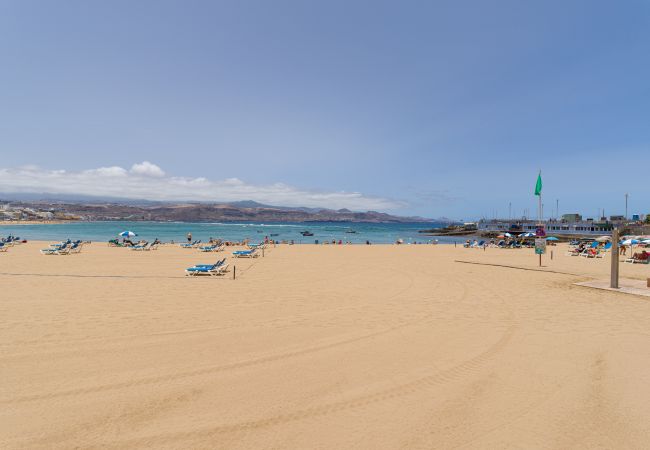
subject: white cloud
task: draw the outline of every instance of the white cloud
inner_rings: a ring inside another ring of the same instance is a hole
[[[253,185],[236,178],[229,178],[222,180],[210,180],[203,177],[196,178],[167,176],[161,168],[147,161],[138,164],[134,164],[130,171],[118,166],[104,167],[76,172],[61,170],[47,170],[33,166],[25,167],[0,169],[0,192],[15,193],[81,194],[85,195],[166,201],[186,201],[223,202],[249,200],[272,205],[318,207],[338,209],[343,208],[354,210],[392,210],[405,206],[402,202],[382,198],[367,196],[357,192],[327,192],[296,188],[282,183],[267,185]]]
[[[144,176],[158,177],[162,177],[166,174],[160,167],[147,161],[137,164],[133,164],[130,171],[132,174]]]
[[[112,166],[110,167],[102,167],[97,169],[93,169],[84,171],[85,174],[92,175],[104,176],[109,177],[124,177],[129,173],[125,169],[118,166]],[[56,171],[50,172],[55,173]]]

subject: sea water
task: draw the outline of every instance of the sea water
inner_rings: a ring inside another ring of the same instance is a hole
[[[136,238],[151,241],[157,238],[164,242],[185,242],[187,234],[191,232],[193,240],[208,241],[210,237],[233,241],[249,239],[253,242],[263,241],[267,237],[273,240],[309,244],[333,240],[363,244],[367,241],[373,244],[395,243],[400,238],[405,244],[414,243],[427,243],[437,240],[441,243],[449,243],[465,241],[463,237],[437,237],[427,236],[417,231],[443,227],[447,224],[435,223],[351,223],[329,222],[289,223],[212,223],[104,221],[102,222],[77,222],[50,224],[18,225],[0,225],[0,236],[5,237],[10,234],[29,240],[41,240],[58,241],[68,239],[80,239],[90,241],[105,241],[116,238],[122,231],[131,231],[137,234]],[[315,234],[308,237],[301,235],[304,230]]]

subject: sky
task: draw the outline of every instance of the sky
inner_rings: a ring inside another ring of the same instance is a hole
[[[537,200],[533,193],[538,172],[542,170],[544,211],[547,216],[559,213],[579,212],[588,217],[624,213],[625,193],[629,193],[629,213],[650,213],[650,184],[640,168],[647,168],[650,155],[650,0],[597,1],[354,1],[196,1],[0,0],[0,192],[39,192],[169,200],[231,201],[250,200],[277,205],[379,210],[396,214],[463,219],[521,216],[527,208],[534,215]]]

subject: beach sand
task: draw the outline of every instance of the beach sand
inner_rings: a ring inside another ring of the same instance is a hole
[[[183,269],[195,263],[209,263],[226,254],[205,254],[172,246],[141,253],[94,243],[75,256],[43,256],[37,252],[46,243],[30,242],[0,254],[0,448],[300,449],[537,448],[645,448],[650,440],[650,298],[574,286],[574,282],[608,277],[610,256],[597,260],[565,256],[566,246],[549,247],[555,258],[545,255],[541,272],[533,250],[466,249],[449,246],[277,246],[256,260],[228,260],[237,266],[237,278],[184,278]],[[650,276],[650,266],[621,264],[622,276],[640,280]]]

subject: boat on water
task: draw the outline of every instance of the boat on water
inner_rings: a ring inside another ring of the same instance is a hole
[[[271,233],[270,236],[272,237],[279,236],[279,233]]]
[[[301,235],[306,237],[310,236],[314,236],[314,234],[312,232],[308,231],[303,231],[299,233],[303,234]]]
[[[356,234],[357,232],[354,230],[348,230],[344,233],[352,234]]]

